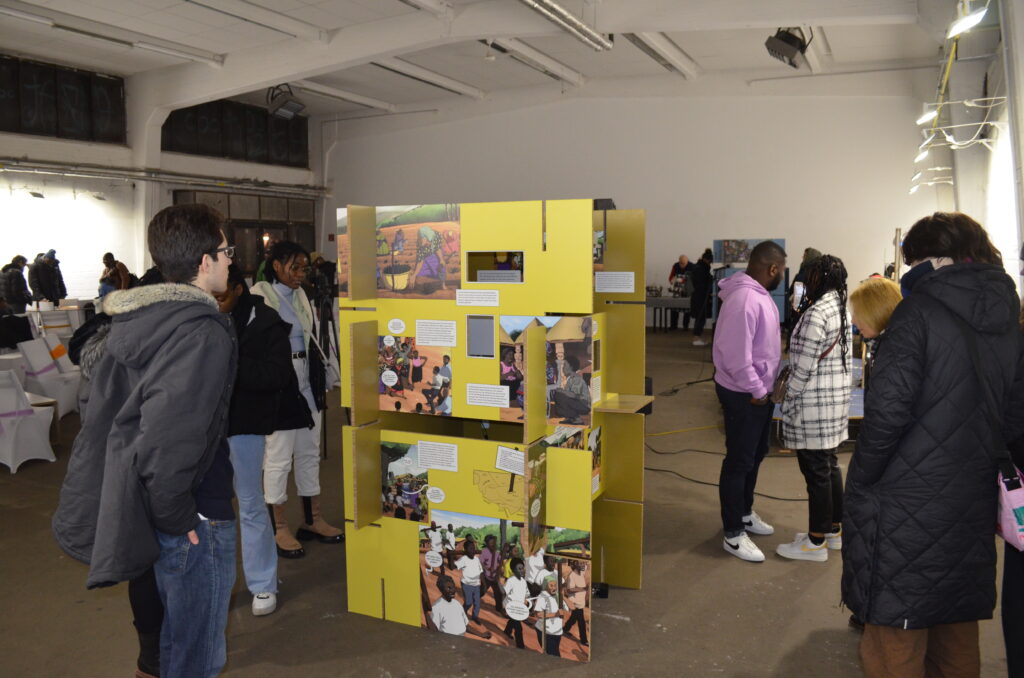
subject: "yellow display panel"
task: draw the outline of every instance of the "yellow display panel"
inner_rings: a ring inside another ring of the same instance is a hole
[[[643,504],[600,498],[593,503],[593,539],[595,579],[615,586],[638,589],[641,585],[642,579]]]
[[[384,614],[383,600],[384,582],[380,567],[382,553],[381,546],[382,530],[379,525],[372,525],[358,530],[352,522],[346,522],[345,533],[347,595],[349,611],[381,619]]]
[[[463,288],[469,290],[495,290],[499,292],[501,313],[507,315],[524,315],[552,313],[590,313],[593,307],[592,280],[592,262],[589,247],[579,248],[579,242],[589,242],[591,238],[592,200],[558,200],[545,201],[461,204],[463,271],[468,267],[467,252],[522,251],[523,274],[521,283],[463,282]]]
[[[419,627],[421,617],[419,572],[420,524],[413,522],[387,518],[380,521],[380,553],[376,563],[366,563],[371,570],[375,568],[379,570],[384,579],[384,618],[391,621]]]
[[[425,498],[430,510],[434,509],[516,521],[521,521],[524,517],[523,508],[525,501],[523,477],[497,467],[499,446],[520,451],[525,449],[524,445],[446,436],[439,436],[389,430],[381,432],[381,441],[419,446],[424,441],[453,445],[457,446],[458,471],[448,471],[431,468],[427,471],[429,488],[439,488],[445,497],[441,502],[430,501],[428,492]],[[430,522],[425,515],[424,522]]]
[[[645,418],[643,414],[616,414],[608,413],[604,415],[605,426],[603,434],[603,468],[606,498],[611,499],[642,502],[644,497],[644,472],[643,474]]]
[[[379,403],[376,395],[378,375],[376,362],[371,359],[376,354],[377,340],[377,322],[370,320],[349,324],[349,348],[350,352],[349,373],[352,419],[352,424],[358,426],[374,421],[378,418]]]
[[[604,329],[606,345],[614,348],[613,359],[604,364],[603,388],[605,393],[615,393],[633,395],[644,394],[645,358],[645,337],[644,333],[645,309],[644,304],[608,304],[602,307],[605,316]]]
[[[547,490],[545,494],[546,508],[546,521],[548,525],[591,532],[591,480],[592,456],[587,450],[577,450],[548,447],[547,452]]]
[[[544,435],[547,427],[546,412],[547,408],[546,395],[546,381],[543,377],[546,369],[546,334],[544,326],[536,325],[527,329],[524,353],[527,374],[531,376],[526,381],[524,425],[522,440],[524,444],[532,443]]]
[[[348,275],[348,284],[349,298],[354,301],[372,299],[376,298],[376,256],[375,249],[376,235],[375,212],[374,207],[348,206],[348,232],[350,265]]]
[[[358,529],[380,518],[382,514],[381,497],[381,483],[380,428],[378,422],[359,427],[347,426],[343,428],[344,447],[343,452],[346,483],[345,501],[346,505],[346,518],[352,520]]]
[[[614,210],[606,212],[606,245],[603,270],[609,272],[621,272],[630,271],[634,273],[634,288],[632,293],[595,293],[598,306],[609,300],[645,302],[645,229],[646,217],[645,210]]]

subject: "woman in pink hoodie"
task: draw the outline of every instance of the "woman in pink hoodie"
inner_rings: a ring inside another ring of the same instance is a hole
[[[752,250],[746,272],[733,275],[718,284],[722,305],[717,321],[713,351],[716,391],[724,412],[727,452],[721,468],[719,490],[724,532],[723,549],[748,562],[764,562],[764,555],[747,534],[770,535],[775,530],[753,511],[753,500],[759,466],[767,452],[773,407],[770,398],[781,355],[780,319],[777,306],[769,293],[782,283],[786,260],[785,251],[776,243],[764,240]]]

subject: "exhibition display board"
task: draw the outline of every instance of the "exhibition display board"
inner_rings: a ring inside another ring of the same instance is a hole
[[[589,662],[592,587],[598,583],[639,589],[642,561],[644,408],[652,399],[644,394],[644,211],[636,210],[594,211],[590,199],[493,203],[350,207],[338,210],[342,402],[352,413],[343,435],[349,610],[363,614],[492,643]]]

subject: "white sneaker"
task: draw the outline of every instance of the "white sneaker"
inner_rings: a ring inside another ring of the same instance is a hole
[[[273,613],[276,609],[276,593],[264,592],[255,594],[253,598],[252,609],[253,616],[264,616]]]
[[[804,560],[823,562],[828,560],[828,551],[827,542],[823,542],[818,545],[813,544],[806,533],[798,533],[792,543],[778,545],[776,549],[776,553],[781,556],[789,559]]]
[[[842,530],[840,526],[840,529],[834,532],[825,533],[827,548],[831,550],[842,550]]]
[[[765,559],[763,552],[755,545],[746,533],[733,538],[725,538],[723,542],[723,547],[725,551],[743,560],[751,562],[763,562]]]
[[[706,346],[707,344],[703,339],[699,338],[695,338],[692,343],[693,346]]]
[[[744,530],[755,535],[764,536],[772,535],[774,532],[774,527],[763,520],[756,512],[752,511],[749,515],[743,517]]]

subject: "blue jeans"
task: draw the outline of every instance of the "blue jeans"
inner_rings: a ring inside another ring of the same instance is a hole
[[[264,499],[263,472],[265,437],[260,435],[236,435],[228,438],[231,462],[234,470],[234,489],[238,499],[243,567],[247,587],[253,595],[260,593],[278,593],[277,556],[274,534]]]
[[[224,521],[203,520],[195,529],[200,543],[194,546],[186,535],[172,536],[156,531],[161,551],[154,570],[165,613],[161,634],[161,677],[166,678],[202,678],[218,676],[226,661],[225,633],[231,592],[235,579],[236,528],[234,520]]]
[[[463,583],[462,586],[464,601],[464,608],[467,612],[473,607],[473,612],[471,617],[474,621],[478,621],[481,602],[481,589],[480,585],[471,585]]]

